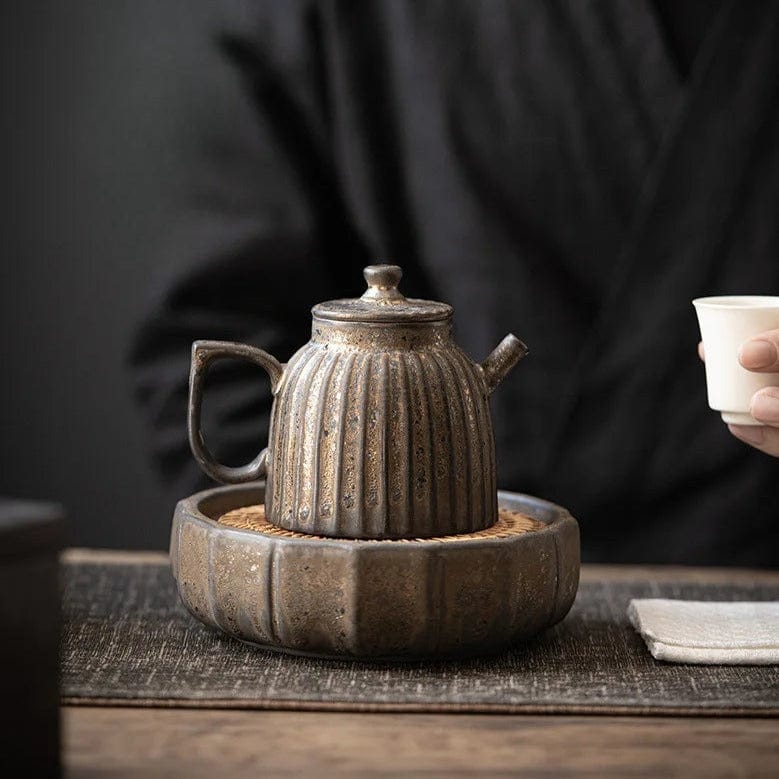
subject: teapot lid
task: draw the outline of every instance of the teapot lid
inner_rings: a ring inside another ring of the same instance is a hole
[[[312,310],[314,317],[327,320],[365,322],[429,322],[449,319],[453,313],[452,306],[440,302],[407,298],[397,289],[402,275],[402,270],[398,265],[380,264],[368,266],[364,270],[364,276],[369,288],[360,298],[335,300],[317,304]]]

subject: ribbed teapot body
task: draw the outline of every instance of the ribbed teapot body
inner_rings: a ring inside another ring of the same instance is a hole
[[[312,340],[296,353],[285,368],[272,411],[267,470],[266,511],[271,522],[289,530],[326,536],[360,538],[421,538],[472,532],[491,526],[497,519],[495,448],[488,403],[489,392],[482,372],[451,339],[449,321],[412,325],[379,325],[345,322],[331,323],[314,320]]]

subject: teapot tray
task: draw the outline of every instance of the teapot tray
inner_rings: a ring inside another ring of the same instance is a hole
[[[180,501],[175,509],[170,546],[171,567],[184,605],[196,619],[235,638],[273,650],[345,659],[398,660],[496,653],[533,636],[563,619],[572,605],[579,584],[579,525],[566,509],[538,498],[499,490],[499,519],[495,525],[477,532],[433,538],[390,540],[334,538],[308,535],[271,525],[264,517],[264,484],[255,483],[210,489]]]

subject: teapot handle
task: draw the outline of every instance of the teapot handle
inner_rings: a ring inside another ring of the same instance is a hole
[[[221,483],[240,483],[256,480],[266,475],[267,469],[268,448],[266,447],[248,464],[238,467],[228,467],[216,461],[204,441],[201,425],[201,413],[203,398],[203,383],[210,364],[217,359],[233,357],[254,363],[265,369],[271,379],[271,391],[275,394],[283,374],[284,366],[274,357],[261,349],[244,344],[220,341],[203,341],[193,342],[189,388],[188,429],[190,447],[197,461],[204,472]]]

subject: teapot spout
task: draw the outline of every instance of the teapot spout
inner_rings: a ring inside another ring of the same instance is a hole
[[[508,334],[497,346],[481,365],[488,392],[490,395],[505,377],[519,361],[528,354],[529,349],[521,340],[512,334]]]

